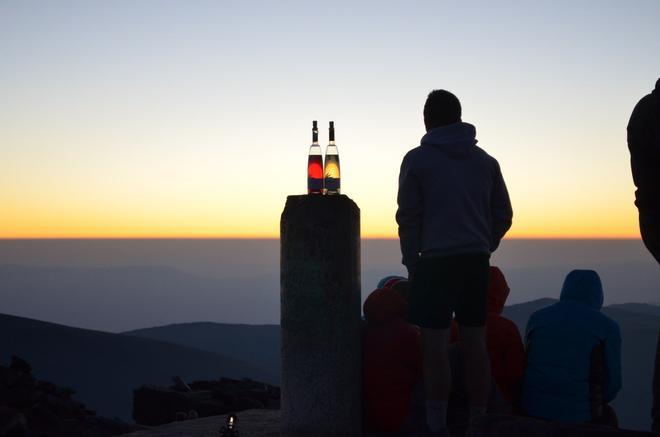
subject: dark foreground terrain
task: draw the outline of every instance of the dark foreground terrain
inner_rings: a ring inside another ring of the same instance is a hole
[[[143,329],[122,334],[115,334],[68,327],[14,316],[0,315],[0,364],[7,364],[11,354],[17,354],[31,363],[36,377],[76,390],[76,398],[103,416],[131,420],[133,390],[144,384],[169,386],[172,376],[179,375],[186,381],[203,380],[217,380],[221,377],[240,378],[247,377],[279,386],[279,355],[280,341],[278,325],[238,325],[214,323],[188,323]],[[620,304],[606,307],[603,311],[620,323],[623,340],[623,389],[614,403],[623,427],[640,430],[650,429],[651,383],[656,341],[660,324],[660,307],[646,304]],[[552,303],[553,299],[542,299],[506,307],[504,314],[515,322],[523,334],[529,315],[535,310]]]

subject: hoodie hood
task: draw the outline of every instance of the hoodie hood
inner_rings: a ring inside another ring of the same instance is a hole
[[[401,276],[395,275],[391,275],[385,277],[378,282],[377,287],[378,289],[385,288],[392,288],[399,282],[403,280],[407,280],[407,279]]]
[[[597,272],[590,270],[573,270],[567,276],[563,285],[560,297],[560,301],[576,301],[587,305],[595,309],[600,310],[603,304],[604,299],[601,280]]]
[[[388,288],[380,288],[372,292],[365,301],[363,307],[363,312],[368,323],[381,324],[399,319],[403,320],[406,318],[408,310],[408,304],[402,295],[394,289]]]
[[[439,127],[431,130],[424,135],[420,142],[422,146],[426,145],[435,147],[441,150],[449,156],[456,159],[460,159],[469,156],[477,142],[476,137],[476,128],[471,124],[462,122],[459,122],[448,125]]]
[[[494,315],[501,315],[503,311],[504,305],[509,294],[510,289],[503,274],[499,268],[491,265],[489,275],[488,307],[488,313]]]

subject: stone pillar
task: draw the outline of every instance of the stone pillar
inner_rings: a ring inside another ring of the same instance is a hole
[[[281,387],[281,436],[361,436],[361,403],[360,212],[356,204],[345,195],[301,195],[288,197],[281,219],[281,358],[282,362]]]

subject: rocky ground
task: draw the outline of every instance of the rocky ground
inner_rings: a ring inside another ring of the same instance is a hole
[[[133,412],[133,417],[138,425],[156,426],[182,420],[216,416],[253,409],[279,409],[280,391],[278,387],[248,379],[239,380],[227,378],[211,381],[195,381],[188,384],[179,377],[175,377],[173,386],[163,387],[144,385],[134,391]]]
[[[74,390],[59,387],[52,383],[38,380],[33,376],[31,366],[25,361],[13,355],[10,367],[0,366],[0,437],[102,437],[122,434],[133,430],[131,426],[115,419],[108,419],[96,416],[95,412],[73,398]]]
[[[471,429],[467,432],[466,437],[647,437],[660,436],[660,434],[615,429],[591,425],[568,424],[554,423],[528,418],[497,415],[489,415],[474,423]],[[147,428],[126,435],[132,437],[219,437],[227,416],[216,416],[199,419],[178,422],[151,428]],[[276,410],[247,410],[238,415],[240,437],[272,437],[279,436],[280,411]],[[364,437],[383,437],[372,435]]]
[[[220,431],[225,424],[227,417],[226,415],[215,416],[177,422],[150,428],[146,427],[140,430],[126,435],[133,437],[220,437]],[[273,410],[255,409],[237,413],[238,421],[237,426],[240,433],[240,437],[275,437],[279,436],[280,410]]]

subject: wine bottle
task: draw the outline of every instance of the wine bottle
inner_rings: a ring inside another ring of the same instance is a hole
[[[340,165],[338,151],[335,141],[334,121],[329,121],[329,142],[326,150],[324,172],[324,193],[329,195],[340,194]]]
[[[323,194],[323,161],[321,148],[318,143],[318,132],[317,121],[313,120],[312,139],[312,144],[309,149],[307,175],[308,173],[308,194]]]

